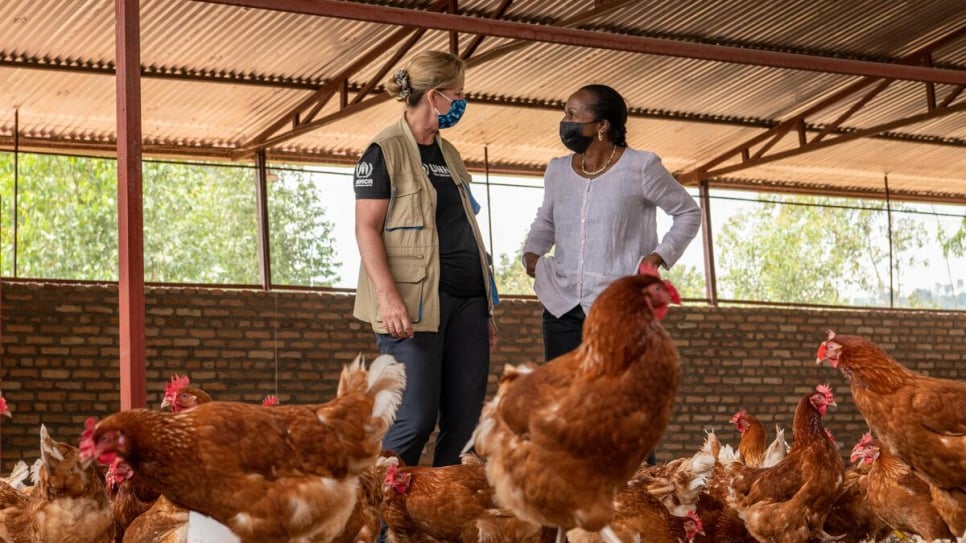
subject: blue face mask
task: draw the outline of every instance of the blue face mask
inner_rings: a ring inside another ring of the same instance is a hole
[[[438,116],[439,129],[443,129],[451,127],[457,124],[465,111],[467,103],[466,99],[452,100],[444,94],[440,92],[439,95],[447,99],[451,104],[449,111],[445,114],[440,114],[438,110],[435,110]]]

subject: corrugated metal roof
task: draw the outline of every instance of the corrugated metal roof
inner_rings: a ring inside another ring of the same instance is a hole
[[[484,151],[495,170],[533,172],[564,151],[557,138],[558,107],[574,90],[587,83],[607,83],[622,92],[635,114],[629,122],[630,145],[656,151],[672,170],[687,171],[857,81],[854,76],[541,43],[535,43],[486,62],[471,61],[465,90],[478,98],[457,127],[446,132],[471,164],[483,164]],[[390,25],[181,0],[141,0],[143,125],[147,154],[177,152],[222,157],[246,144],[358,59],[375,50],[376,59],[349,77],[350,89],[360,89],[382,72],[396,68],[386,64],[400,45],[382,43],[399,29]],[[817,2],[801,0],[644,0],[626,3],[578,26],[598,32],[890,63],[966,25],[962,0]],[[21,139],[26,146],[105,152],[114,135],[114,3],[110,0],[47,0],[6,0],[0,20],[0,145],[10,146],[14,109],[20,112]],[[966,113],[960,112],[892,129],[890,136],[863,139],[727,174],[727,183],[739,178],[790,186],[878,190],[886,173],[894,190],[966,197]],[[401,114],[400,104],[388,100],[268,149],[276,155],[305,160],[352,162],[376,132]],[[897,80],[841,125],[841,132],[871,127],[927,112],[926,84]],[[557,25],[598,6],[595,0],[515,0],[503,19],[542,25]],[[962,36],[932,51],[931,63],[945,69],[966,70],[966,37]],[[811,137],[847,110],[871,88],[806,119]],[[430,29],[403,57],[428,49],[448,49],[449,34]],[[460,0],[461,13],[483,17],[495,12],[500,0]],[[430,0],[369,1],[364,3],[425,10]],[[487,36],[474,56],[486,55],[513,40]],[[938,104],[957,90],[953,84],[934,85]],[[798,140],[793,130],[772,151],[794,149]],[[339,111],[337,98],[320,111],[319,118]],[[463,48],[474,36],[460,33]],[[952,103],[966,102],[966,92]]]

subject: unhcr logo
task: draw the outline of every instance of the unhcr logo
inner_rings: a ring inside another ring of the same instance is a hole
[[[423,163],[423,168],[427,175],[431,175],[437,177],[451,177],[451,174],[447,166],[444,165]]]
[[[373,167],[371,163],[367,162],[361,162],[356,165],[355,171],[355,176],[357,179],[362,178],[370,178],[372,174]]]

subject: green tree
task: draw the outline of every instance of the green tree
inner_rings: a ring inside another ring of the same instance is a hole
[[[145,162],[143,178],[145,280],[149,281],[258,284],[259,280],[254,170],[248,167],[157,162]],[[118,263],[117,238],[117,191],[116,164],[113,160],[27,154],[20,154],[17,233],[18,276],[38,278],[116,280]],[[274,283],[323,286],[337,280],[340,263],[333,261],[332,223],[326,221],[321,192],[309,183],[309,174],[296,172],[273,184],[269,200]],[[13,275],[13,195],[12,154],[0,154],[0,197],[3,203],[2,230],[2,274]]]
[[[323,202],[324,191],[316,184],[308,173],[300,170],[278,170],[269,187],[269,219],[270,227],[273,283],[282,285],[329,286],[341,279],[337,273],[342,264],[336,261],[336,251],[333,233],[334,224],[326,219],[326,209]]]
[[[522,261],[522,243],[515,255],[511,256],[505,253],[500,255],[499,263],[494,272],[494,277],[497,287],[498,292],[502,295],[533,295],[533,279],[528,276]]]
[[[754,211],[729,217],[716,240],[716,259],[720,291],[723,297],[744,300],[830,304],[859,303],[889,304],[889,234],[886,213],[883,209],[861,208],[856,203],[825,197],[763,195]],[[902,272],[916,262],[915,249],[925,246],[926,232],[922,226],[899,213],[893,213],[893,263],[897,291],[901,285]]]
[[[698,268],[678,263],[671,269],[662,273],[663,276],[670,281],[678,291],[682,298],[701,299],[707,299],[706,284],[703,270],[699,270]]]
[[[111,280],[117,279],[117,247],[116,164],[111,160],[32,154],[19,154],[19,178],[17,190],[17,227],[16,231],[17,263],[16,274],[21,277]],[[1,157],[10,175],[4,175],[1,188],[3,203],[3,275],[13,276],[14,227],[14,188],[12,154],[5,154]]]

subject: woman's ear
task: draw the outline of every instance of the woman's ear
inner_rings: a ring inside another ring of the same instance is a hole
[[[608,135],[610,130],[610,124],[608,120],[605,119],[600,121],[600,125],[598,129],[598,139],[603,140],[604,135]]]

